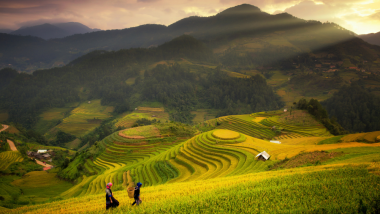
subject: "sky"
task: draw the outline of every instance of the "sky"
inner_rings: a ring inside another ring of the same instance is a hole
[[[285,12],[302,19],[334,22],[347,29],[352,31],[357,34],[375,33],[380,31],[380,0],[269,0],[247,0],[243,1],[239,0],[0,0],[0,29],[11,29],[15,30],[23,26],[29,26],[47,23],[74,22],[79,22],[91,28],[96,28],[104,30],[115,29],[122,29],[136,26],[144,24],[158,24],[169,25],[181,19],[191,16],[212,16],[230,7],[245,3],[259,7],[261,10],[270,14],[275,14]]]

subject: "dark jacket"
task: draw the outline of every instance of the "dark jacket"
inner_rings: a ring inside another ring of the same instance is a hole
[[[135,199],[138,199],[140,195],[140,188],[139,187],[135,187],[134,196]]]
[[[111,202],[110,201],[110,197],[112,197],[112,190],[107,188],[106,191],[106,204],[110,204]]]

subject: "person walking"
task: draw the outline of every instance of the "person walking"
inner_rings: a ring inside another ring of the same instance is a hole
[[[138,182],[136,188],[135,186],[134,196],[134,200],[136,200],[132,203],[132,207],[134,204],[140,205],[138,204],[141,204],[140,193],[140,189],[142,185],[142,183],[140,182]]]
[[[107,210],[111,207],[115,207],[119,206],[119,202],[113,197],[113,194],[111,189],[112,185],[112,183],[108,183],[107,185],[106,183],[106,210]]]

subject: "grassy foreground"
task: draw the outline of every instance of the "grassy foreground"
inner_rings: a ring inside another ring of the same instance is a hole
[[[328,213],[356,213],[360,209],[367,209],[372,212],[373,200],[380,197],[380,177],[370,174],[367,169],[368,165],[332,165],[328,166],[308,167],[286,170],[265,172],[200,181],[184,182],[146,187],[141,189],[143,204],[137,208],[130,205],[132,201],[128,197],[127,191],[118,191],[113,193],[120,203],[120,207],[114,209],[112,213],[240,213],[303,213],[307,212]],[[104,193],[96,195],[80,197],[44,204],[25,207],[0,212],[5,213],[76,213],[80,212],[99,213],[105,212]],[[361,199],[363,203],[360,205]]]

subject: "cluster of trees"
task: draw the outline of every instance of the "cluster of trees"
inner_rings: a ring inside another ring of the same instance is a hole
[[[89,133],[85,135],[80,137],[81,143],[78,147],[79,148],[80,148],[85,145],[88,144],[88,147],[92,146],[94,143],[103,139],[114,132],[117,131],[124,129],[124,127],[117,127],[117,129],[114,125],[114,122],[111,121],[115,119],[116,118],[112,117],[106,120],[102,121],[101,125]]]
[[[343,127],[351,132],[365,132],[376,131],[380,130],[380,98],[372,94],[358,82],[354,82],[349,86],[344,86],[330,98],[322,102],[322,104],[326,109],[331,116],[336,117],[337,120]]]
[[[310,101],[306,101],[305,99],[300,99],[298,103],[297,104],[297,108],[299,109],[306,110],[325,126],[330,132],[331,134],[338,135],[347,134],[348,132],[337,122],[335,118],[330,119],[328,114],[327,112],[319,102],[319,101],[315,99],[311,99]]]
[[[50,146],[51,145],[62,147],[66,147],[65,146],[64,144],[72,141],[76,139],[76,137],[75,136],[64,132],[60,130],[59,130],[56,136],[56,139],[52,141],[49,142]]]
[[[156,120],[156,119],[151,120],[144,118],[140,119],[139,119],[133,123],[132,127],[144,126],[149,125],[156,123],[160,123],[160,120]]]
[[[190,123],[194,116],[190,112],[200,106],[208,108],[220,109],[220,115],[242,113],[248,113],[256,111],[271,110],[277,109],[284,106],[284,104],[279,97],[259,74],[251,78],[234,78],[229,76],[218,68],[214,70],[209,70],[207,74],[194,72],[185,69],[178,64],[174,64],[170,66],[164,65],[159,65],[151,71],[146,71],[144,81],[140,83],[137,87],[141,88],[141,94],[146,100],[153,101],[160,101],[167,107],[171,120],[187,123]]]
[[[115,106],[115,113],[120,113],[130,109],[130,103],[128,100],[135,91],[132,87],[124,82],[129,78],[137,77],[140,71],[146,69],[148,65],[161,60],[184,57],[191,58],[202,58],[207,59],[211,57],[210,50],[201,43],[192,37],[184,35],[170,42],[164,44],[156,48],[145,49],[139,48],[135,49],[121,50],[116,52],[96,51],[75,60],[67,66],[45,70],[36,71],[31,75],[23,73],[19,74],[14,70],[4,69],[0,71],[0,109],[8,109],[9,117],[9,121],[19,123],[28,129],[32,128],[38,119],[38,115],[45,109],[53,107],[62,107],[66,104],[72,102],[83,101],[87,99],[102,99],[102,105],[110,105]],[[79,92],[82,87],[86,91],[85,96],[80,96]]]

